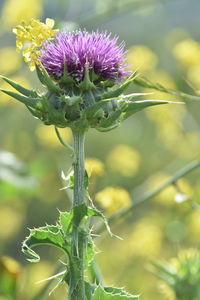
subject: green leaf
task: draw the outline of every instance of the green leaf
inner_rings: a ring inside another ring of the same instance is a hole
[[[36,65],[36,69],[37,75],[41,83],[46,86],[49,90],[59,94],[64,94],[64,90],[63,90],[57,85],[56,85],[47,72],[43,66],[40,66],[40,67]]]
[[[107,288],[107,290],[106,292],[106,288],[104,288],[100,286],[98,286],[95,290],[93,296],[92,295],[92,300],[123,300],[132,299],[139,300],[139,296],[134,296],[127,293],[122,289],[116,288]]]
[[[12,86],[12,87],[25,96],[29,97],[33,97],[34,98],[38,97],[37,92],[32,90],[27,89],[23,87],[14,81],[4,76],[0,76],[0,78],[1,78],[6,82]]]
[[[1,91],[6,94],[12,97],[26,105],[35,108],[37,107],[37,103],[38,105],[41,101],[41,99],[39,98],[30,98],[19,94],[14,92],[2,89],[0,89],[0,91]]]
[[[88,91],[96,88],[96,87],[92,81],[90,79],[89,70],[89,66],[87,61],[85,67],[85,72],[84,77],[80,84],[77,86],[81,89],[85,91]]]
[[[121,101],[120,103],[121,109],[124,112],[123,119],[129,118],[128,117],[137,112],[145,108],[152,106],[163,104],[174,103],[172,102],[161,100],[138,100],[140,101],[130,102],[126,101],[126,102]]]
[[[73,221],[76,226],[79,226],[80,223],[85,216],[98,217],[102,219],[105,225],[107,230],[111,236],[114,236],[119,238],[118,236],[114,235],[111,231],[106,218],[101,211],[99,211],[95,206],[91,207],[85,206],[87,205],[83,203],[83,204],[78,205],[74,207],[74,214]]]
[[[138,299],[137,297],[139,296],[134,296],[127,292],[122,288],[112,287],[104,287],[104,290],[109,293],[116,294],[114,295],[119,294],[123,296],[134,297],[133,299]]]
[[[89,238],[87,243],[86,250],[84,254],[85,255],[84,260],[84,264],[86,269],[90,266],[93,260],[95,255],[94,244],[92,238]]]
[[[92,296],[93,288],[89,282],[85,281],[85,292],[86,300],[92,300]]]
[[[37,262],[40,260],[40,256],[34,251],[31,249],[36,246],[47,244],[55,246],[65,251],[66,247],[65,240],[61,231],[59,227],[57,226],[52,226],[48,225],[46,226],[30,230],[30,234],[25,240],[22,245],[22,252],[26,254],[29,258],[28,260],[32,262]]]
[[[59,223],[64,233],[65,233],[69,232],[71,227],[72,223],[73,214],[70,212],[60,212],[59,221]]]
[[[133,72],[129,78],[118,88],[114,90],[112,90],[108,92],[104,93],[102,99],[105,99],[117,97],[121,95],[130,84],[134,81],[136,76],[136,72]]]
[[[85,110],[86,115],[88,119],[93,118],[94,115],[107,103],[109,102],[107,101],[111,101],[114,99],[109,99],[105,100],[100,100],[94,104],[87,108]]]
[[[120,115],[123,113],[119,110],[115,111],[114,111],[110,113],[108,117],[104,119],[99,123],[99,127],[106,128],[112,126],[117,124],[113,122],[119,121],[118,122],[119,124],[120,120]]]
[[[63,95],[62,97],[61,95],[61,100],[63,100],[67,105],[71,107],[72,106],[77,105],[75,104],[79,104],[83,102],[83,98],[82,100],[81,96],[73,96],[71,97]]]

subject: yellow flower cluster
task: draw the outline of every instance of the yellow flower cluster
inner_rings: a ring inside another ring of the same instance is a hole
[[[40,48],[45,40],[52,38],[58,31],[59,30],[53,30],[54,24],[54,20],[52,19],[47,18],[45,23],[42,23],[37,20],[33,19],[32,19],[28,22],[23,21],[20,25],[13,29],[13,33],[16,34],[16,43],[17,51],[21,51],[25,61],[29,63],[30,70],[33,71],[35,68],[35,64],[39,63],[38,62],[38,58],[40,54]]]
[[[97,202],[101,205],[101,207],[105,209],[108,214],[110,214],[120,209],[121,208],[129,207],[130,206],[132,202],[131,198],[129,194],[125,189],[118,187],[114,187],[110,186],[102,190],[96,194],[95,198]]]

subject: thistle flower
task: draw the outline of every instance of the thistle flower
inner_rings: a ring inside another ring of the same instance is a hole
[[[79,83],[84,77],[86,65],[87,63],[90,72],[95,80],[99,78],[102,80],[108,80],[116,81],[128,76],[130,72],[125,71],[124,59],[124,43],[117,45],[118,37],[111,38],[111,34],[106,33],[92,32],[91,34],[86,31],[77,31],[73,32],[65,32],[57,34],[54,41],[45,42],[42,50],[42,54],[40,58],[43,65],[49,74],[56,78],[62,77],[64,73],[64,67],[65,63],[69,75],[73,77]]]
[[[22,55],[32,70],[36,67],[38,77],[42,84],[48,90],[42,94],[36,91],[26,89],[15,82],[3,76],[1,78],[19,92],[20,94],[10,91],[1,89],[1,91],[23,103],[35,117],[40,119],[45,125],[54,125],[61,128],[68,127],[78,130],[86,130],[92,127],[102,131],[107,131],[116,127],[124,120],[133,114],[149,106],[168,103],[167,101],[147,100],[143,100],[135,101],[137,97],[145,94],[132,94],[124,96],[123,93],[130,84],[134,81],[136,74],[126,71],[125,58],[124,43],[117,45],[118,37],[112,37],[107,33],[80,31],[58,33],[58,30],[53,29],[54,25],[54,20],[50,19],[46,19],[46,23],[42,23],[37,20],[32,19],[27,23],[22,23],[13,30],[17,37],[16,43],[18,51],[22,51]]]

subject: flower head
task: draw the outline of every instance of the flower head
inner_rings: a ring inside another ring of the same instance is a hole
[[[24,58],[32,70],[36,67],[37,75],[39,80],[46,89],[45,93],[40,93],[34,90],[27,89],[10,79],[3,76],[0,77],[20,94],[8,90],[0,89],[3,93],[12,97],[25,104],[34,117],[39,118],[45,125],[54,125],[61,128],[69,127],[79,130],[86,130],[90,128],[95,128],[101,131],[108,131],[113,129],[118,126],[124,120],[136,112],[141,110],[149,106],[167,103],[166,101],[136,101],[135,99],[139,94],[122,95],[127,87],[135,80],[136,72],[131,73],[126,71],[124,45],[125,43],[117,44],[118,38],[112,36],[106,32],[95,32],[89,33],[85,31],[66,32],[58,33],[58,30],[54,30],[54,20],[50,19],[46,19],[46,23],[42,23],[37,20],[31,19],[30,22],[24,22],[13,30],[17,37],[17,50],[22,52]]]
[[[68,74],[74,78],[79,83],[84,77],[85,69],[87,63],[90,74],[96,79],[117,81],[129,75],[129,72],[125,71],[124,58],[124,43],[117,45],[118,37],[111,38],[111,35],[105,32],[101,33],[97,32],[88,33],[87,31],[77,31],[73,32],[64,32],[57,34],[54,41],[46,41],[41,52],[42,53],[40,58],[43,65],[49,74],[57,78],[63,77],[65,63]]]

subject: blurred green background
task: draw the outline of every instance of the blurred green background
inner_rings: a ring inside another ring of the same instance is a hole
[[[90,31],[98,29],[110,31],[126,41],[128,63],[133,71],[137,69],[152,81],[161,83],[168,88],[178,89],[193,94],[200,94],[200,23],[199,18],[200,4],[198,0],[57,0],[0,0],[0,74],[11,78],[26,86],[41,89],[35,73],[31,73],[19,54],[15,51],[15,37],[11,30],[23,20],[28,20],[33,17],[45,21],[46,17],[55,19],[57,27],[72,30],[79,28],[85,28]],[[51,126],[45,126],[31,116],[23,106],[1,93],[0,98],[0,151],[0,300],[30,300],[45,284],[34,284],[51,275],[60,256],[59,252],[53,248],[40,248],[41,262],[37,264],[29,264],[21,252],[21,243],[28,232],[29,228],[55,223],[59,210],[67,210],[70,206],[70,193],[60,189],[65,185],[61,177],[61,171],[67,172],[71,163],[70,153],[60,145]],[[191,161],[198,158],[200,153],[200,115],[199,104],[188,103],[184,105],[172,105],[150,108],[133,116],[119,128],[107,133],[100,133],[92,129],[87,135],[86,146],[87,166],[91,173],[90,192],[97,205],[109,216],[119,208],[126,207],[139,196],[157,187],[173,173]],[[178,188],[171,186],[154,198],[136,208],[131,215],[113,228],[114,232],[121,236],[124,240],[118,240],[104,235],[96,241],[99,253],[97,259],[101,267],[106,284],[122,286],[133,293],[142,295],[142,300],[155,300],[167,299],[168,295],[162,284],[149,270],[149,265],[152,259],[171,259],[180,249],[199,248],[200,212],[192,207],[190,199],[200,204],[200,171],[198,169],[177,182]],[[49,298],[46,294],[45,300],[65,299],[64,287],[60,286]],[[153,91],[152,95],[144,96],[148,98],[177,100],[175,97]],[[133,85],[129,92],[152,92]],[[67,141],[71,141],[70,131],[66,129],[61,131]],[[180,203],[176,201],[180,194],[189,200]],[[0,87],[7,87],[1,80]]]

